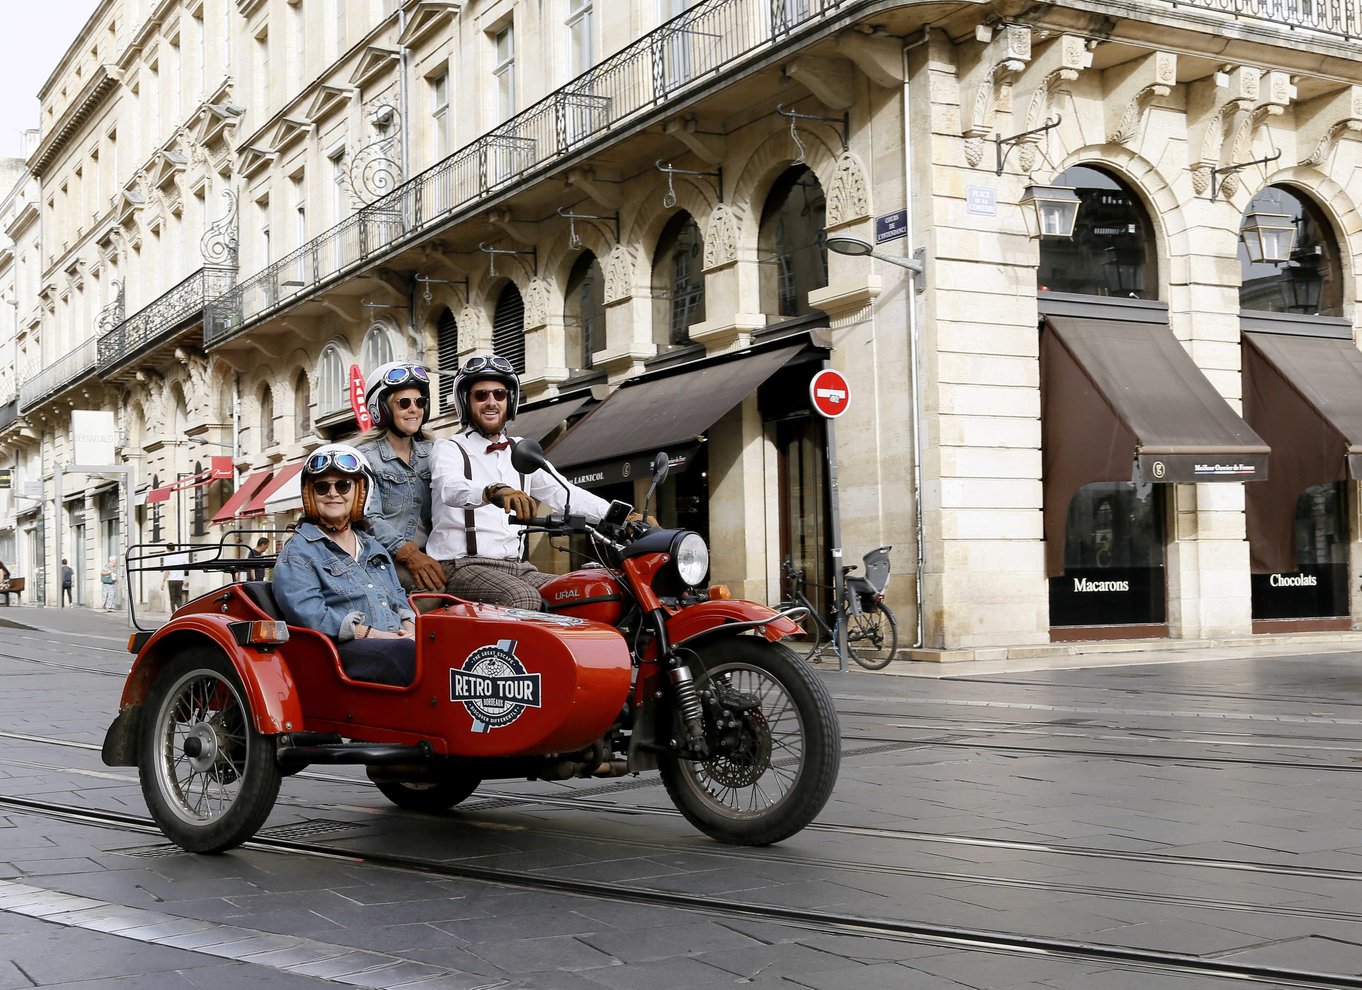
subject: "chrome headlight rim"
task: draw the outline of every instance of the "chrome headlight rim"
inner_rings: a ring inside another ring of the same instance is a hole
[[[702,587],[709,571],[709,552],[707,543],[700,534],[690,531],[681,531],[673,542],[672,553],[673,566],[680,581],[688,587]]]

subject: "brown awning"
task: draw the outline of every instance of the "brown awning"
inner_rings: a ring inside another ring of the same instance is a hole
[[[1042,441],[1044,520],[1047,573],[1053,577],[1063,573],[1065,531],[1070,500],[1081,487],[1094,482],[1135,480],[1147,483],[1243,481],[1266,479],[1269,447],[1215,389],[1165,324],[1047,316],[1041,338]]]
[[[592,401],[590,396],[580,397],[559,401],[531,409],[520,410],[507,429],[511,435],[533,440],[539,444],[562,423],[581,410]]]
[[[644,451],[666,450],[691,443],[803,349],[803,344],[706,364],[663,377],[652,377],[625,383],[580,421],[552,446],[550,460],[559,468],[608,461]]]
[[[1265,484],[1252,486],[1247,493],[1246,514],[1253,573],[1294,572],[1298,570],[1294,512],[1300,495],[1309,486],[1362,477],[1362,353],[1351,339],[1248,333],[1243,334],[1244,402],[1245,418],[1271,446],[1271,477]]]

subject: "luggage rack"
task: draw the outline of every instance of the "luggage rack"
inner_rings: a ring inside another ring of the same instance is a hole
[[[260,537],[268,537],[276,545],[292,535],[293,529],[232,529],[223,533],[220,539],[211,543],[179,542],[164,540],[153,543],[139,543],[128,548],[124,559],[127,578],[127,595],[130,623],[139,633],[152,631],[139,623],[136,612],[136,595],[133,591],[132,577],[137,574],[156,573],[178,570],[228,576],[223,585],[249,580],[249,572],[273,567],[277,560],[276,553],[253,558],[245,555]],[[194,596],[193,601],[218,588],[214,588]],[[165,548],[172,543],[176,548],[172,551]]]

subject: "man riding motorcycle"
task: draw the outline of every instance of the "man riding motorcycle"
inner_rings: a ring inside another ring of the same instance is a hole
[[[514,418],[520,401],[520,382],[510,362],[496,355],[476,355],[465,362],[454,380],[453,398],[462,429],[458,435],[436,441],[431,455],[433,528],[426,551],[443,565],[446,593],[473,600],[532,610],[542,607],[538,589],[551,578],[523,560],[522,533],[508,521],[510,515],[524,520],[534,516],[536,499],[561,512],[568,506],[594,523],[603,518],[610,504],[577,486],[565,485],[544,469],[522,476],[511,465],[510,451],[521,438],[508,436],[504,427]]]
[[[374,428],[355,444],[372,467],[375,482],[367,513],[372,532],[397,563],[399,580],[406,591],[442,590],[445,580],[443,568],[424,551],[431,528],[431,479],[430,456],[433,441],[423,429],[431,416],[429,372],[422,364],[411,362],[390,362],[373,369],[367,378],[366,403]]]

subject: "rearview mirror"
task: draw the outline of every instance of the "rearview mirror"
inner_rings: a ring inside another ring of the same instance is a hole
[[[512,466],[520,473],[529,474],[546,467],[547,463],[543,450],[539,443],[530,439],[522,439],[513,446],[510,457]]]

